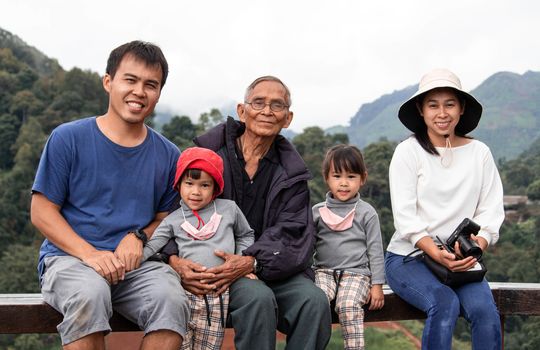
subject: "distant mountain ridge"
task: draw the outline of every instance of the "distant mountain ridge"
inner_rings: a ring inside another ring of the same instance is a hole
[[[47,76],[51,76],[59,70],[62,70],[57,60],[48,57],[34,47],[30,46],[19,37],[4,29],[0,28],[0,48],[9,48],[17,59],[27,64],[41,75]]]
[[[522,75],[509,72],[500,72],[492,75],[471,92],[482,104],[484,108],[481,120],[478,127],[470,134],[474,137],[489,145],[495,158],[513,159],[530,146],[534,141],[540,137],[540,72],[528,71]],[[348,132],[350,142],[362,147],[383,138],[393,141],[403,140],[411,134],[399,121],[397,116],[400,105],[416,92],[418,85],[413,85],[383,96],[370,103],[363,104],[355,115],[350,119],[350,127],[343,129],[336,127],[329,129],[333,132],[340,130]]]
[[[528,71],[522,75],[509,72],[500,72],[492,75],[471,92],[482,104],[484,108],[483,116],[477,129],[472,132],[471,136],[475,137],[489,145],[496,159],[514,159],[540,137],[540,72]],[[416,91],[418,85],[412,85],[382,96],[370,103],[362,104],[358,111],[350,120],[350,126],[336,126],[325,130],[330,133],[343,132],[348,134],[350,142],[362,148],[382,138],[392,141],[404,140],[411,133],[398,121],[397,114],[400,105]],[[34,47],[30,46],[17,36],[0,27],[0,49],[9,48],[17,59],[25,63],[42,76],[53,76],[63,71],[57,60],[48,57]],[[179,115],[171,111],[161,111],[158,106],[156,120],[159,126],[169,121],[172,115]],[[221,107],[223,115],[235,115],[235,103]],[[285,137],[292,137],[296,134],[291,130],[284,130]]]

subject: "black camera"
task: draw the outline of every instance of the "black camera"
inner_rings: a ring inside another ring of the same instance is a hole
[[[455,230],[446,241],[448,247],[453,253],[456,240],[459,244],[460,249],[462,257],[467,257],[471,256],[479,260],[481,259],[482,255],[482,250],[475,242],[470,239],[470,234],[476,234],[480,231],[480,226],[471,220],[466,217],[458,226]]]

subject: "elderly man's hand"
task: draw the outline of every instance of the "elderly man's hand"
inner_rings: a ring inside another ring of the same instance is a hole
[[[243,256],[226,253],[217,249],[214,254],[224,259],[225,261],[222,265],[216,266],[209,269],[206,271],[213,273],[216,277],[203,281],[207,283],[212,283],[217,286],[217,291],[219,295],[226,290],[230,285],[239,278],[245,276],[253,271],[254,258],[250,256]]]
[[[188,259],[183,259],[176,256],[171,256],[169,260],[170,265],[180,276],[182,285],[184,289],[198,296],[204,295],[217,289],[217,285],[207,281],[215,277],[215,274],[207,272],[207,268]]]

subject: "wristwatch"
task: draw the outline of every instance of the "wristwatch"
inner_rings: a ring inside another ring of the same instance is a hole
[[[257,260],[258,259],[254,258],[253,267],[253,271],[256,275],[257,274],[262,271],[262,265],[258,264]]]
[[[146,246],[147,240],[148,242],[148,237],[143,229],[136,229],[138,230],[127,232],[129,233],[133,233],[136,237],[142,241],[144,247],[145,244]]]

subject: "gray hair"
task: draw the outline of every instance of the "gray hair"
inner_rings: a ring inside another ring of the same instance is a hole
[[[254,89],[256,85],[257,85],[262,82],[267,81],[277,82],[283,86],[285,90],[285,101],[288,106],[292,105],[292,101],[290,91],[288,87],[278,78],[277,77],[268,75],[269,76],[263,76],[256,79],[248,86],[245,93],[244,100],[246,103],[248,98]]]

